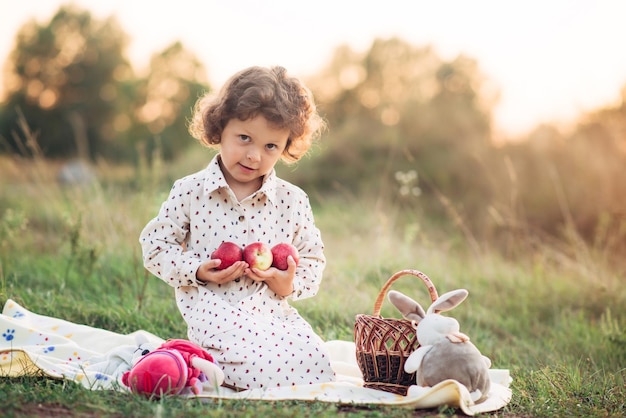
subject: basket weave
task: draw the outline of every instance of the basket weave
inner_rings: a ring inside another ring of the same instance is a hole
[[[415,373],[405,373],[404,365],[409,355],[417,349],[419,345],[412,322],[404,319],[381,318],[380,313],[381,307],[387,292],[393,283],[400,277],[406,275],[412,275],[419,278],[427,287],[432,302],[438,298],[437,290],[429,278],[423,273],[417,270],[407,269],[398,272],[391,276],[383,286],[374,304],[373,315],[360,314],[356,315],[354,330],[357,362],[363,375],[365,387],[399,394],[404,396],[410,386],[415,384]]]

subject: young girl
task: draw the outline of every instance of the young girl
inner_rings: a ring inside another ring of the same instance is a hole
[[[226,385],[239,389],[260,388],[331,382],[335,377],[321,339],[288,301],[314,296],[318,290],[325,265],[321,235],[315,224],[307,195],[299,188],[277,177],[274,168],[279,159],[289,163],[297,161],[306,153],[323,126],[310,92],[300,81],[287,75],[284,68],[251,67],[231,76],[217,96],[206,96],[197,103],[190,131],[204,146],[219,147],[219,152],[205,169],[176,181],[156,217],[147,224],[140,235],[145,267],[175,289],[176,303],[188,327],[188,339],[210,351],[224,369]],[[226,269],[219,270],[220,260],[210,258],[211,253],[224,241],[232,241],[242,247],[258,240],[270,246],[283,242],[292,243],[299,250],[299,263],[289,256],[287,270],[272,268],[261,271],[240,260]]]

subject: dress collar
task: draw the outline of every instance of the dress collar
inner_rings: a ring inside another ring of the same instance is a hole
[[[234,197],[234,194],[225,179],[225,177],[221,169],[219,162],[220,155],[218,154],[213,157],[206,169],[206,174],[204,182],[204,193],[208,194],[221,188],[227,189]],[[261,188],[249,196],[244,199],[255,198],[263,194],[267,197],[270,202],[275,203],[276,199],[276,193],[277,177],[274,168],[264,179]]]

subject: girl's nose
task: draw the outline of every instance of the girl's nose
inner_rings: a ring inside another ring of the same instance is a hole
[[[247,154],[247,155],[248,160],[255,162],[260,160],[260,155],[258,151],[254,150],[249,150]]]

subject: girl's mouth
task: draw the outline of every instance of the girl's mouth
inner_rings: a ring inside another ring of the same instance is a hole
[[[252,172],[256,169],[251,168],[240,163],[239,165],[242,170],[243,171],[248,173],[251,172]]]

